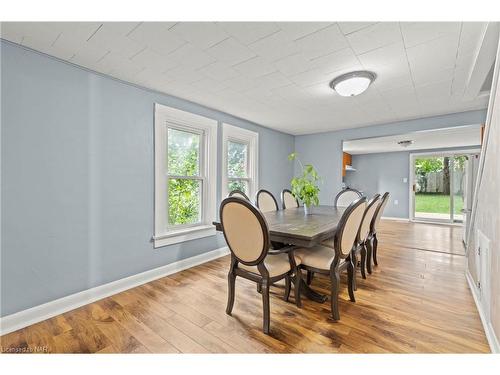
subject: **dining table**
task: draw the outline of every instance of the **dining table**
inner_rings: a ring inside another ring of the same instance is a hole
[[[268,225],[271,242],[289,245],[287,248],[300,247],[313,247],[333,237],[346,207],[340,207],[321,205],[312,207],[312,212],[306,215],[303,207],[299,207],[287,208],[282,210],[263,212],[265,218]],[[327,297],[315,291],[304,282],[301,282],[301,292],[309,299],[322,303],[326,301]],[[224,231],[220,222],[213,222],[217,231]],[[274,253],[271,249],[270,254]]]

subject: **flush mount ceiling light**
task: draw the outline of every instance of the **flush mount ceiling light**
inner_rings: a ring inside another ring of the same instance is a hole
[[[337,77],[330,82],[330,87],[334,90],[340,95],[345,97],[358,95],[365,91],[374,80],[375,80],[376,76],[374,73],[367,71],[354,71]]]
[[[399,143],[397,144],[403,147],[407,147],[414,143],[414,141],[412,140],[403,140],[396,143]]]

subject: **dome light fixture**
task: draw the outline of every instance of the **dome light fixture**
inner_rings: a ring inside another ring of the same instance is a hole
[[[372,72],[366,71],[355,71],[353,72],[347,73],[337,77],[330,82],[330,87],[334,90],[340,95],[345,97],[349,97],[358,95],[364,92],[376,78],[376,74]]]

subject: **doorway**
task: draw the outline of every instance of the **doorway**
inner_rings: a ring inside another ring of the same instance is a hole
[[[413,221],[419,221],[454,224],[461,224],[467,226],[471,208],[474,180],[477,170],[474,166],[479,151],[473,150],[468,150],[461,152],[414,153],[410,155],[411,182],[410,187],[410,216]]]

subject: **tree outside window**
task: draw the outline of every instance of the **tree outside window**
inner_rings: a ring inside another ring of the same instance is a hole
[[[248,194],[248,144],[232,141],[228,141],[227,146],[227,165],[228,187],[228,191],[239,190]]]
[[[200,176],[200,153],[201,135],[185,131],[172,128],[168,128],[168,151],[167,155],[168,181],[168,226],[197,224],[201,221],[201,204],[202,180]]]

